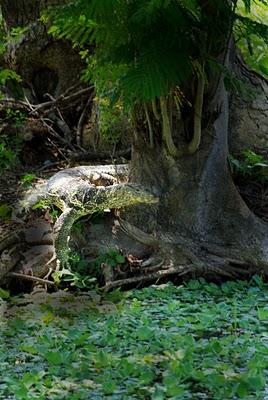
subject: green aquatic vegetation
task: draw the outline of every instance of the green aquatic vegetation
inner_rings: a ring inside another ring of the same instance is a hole
[[[268,317],[268,286],[256,277],[249,283],[240,281],[224,283],[220,286],[202,280],[194,280],[177,288],[171,284],[149,287],[139,291],[122,292],[116,291],[116,297],[111,293],[103,297],[95,292],[81,293],[79,297],[63,292],[37,297],[32,296],[12,301],[18,303],[9,309],[8,317],[0,324],[1,335],[0,350],[0,400],[43,399],[59,400],[68,399],[153,399],[206,399],[210,400],[241,399],[264,399],[268,362],[268,337],[267,333]]]

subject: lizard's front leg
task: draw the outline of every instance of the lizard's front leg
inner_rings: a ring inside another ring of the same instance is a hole
[[[57,220],[54,226],[54,243],[56,255],[58,262],[60,269],[67,268],[69,267],[69,250],[68,243],[71,229],[75,221],[83,215],[78,210],[71,208],[65,208],[64,212],[60,216]]]

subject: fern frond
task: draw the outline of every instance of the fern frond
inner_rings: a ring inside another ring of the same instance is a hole
[[[244,4],[245,10],[245,12],[250,13],[251,11],[251,0],[242,0]]]
[[[245,37],[249,37],[252,35],[256,35],[265,41],[265,42],[268,46],[268,25],[258,22],[247,17],[246,17],[236,14],[235,16],[240,28],[244,36]]]

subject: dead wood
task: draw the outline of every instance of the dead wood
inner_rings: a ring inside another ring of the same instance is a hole
[[[10,277],[14,278],[18,278],[24,280],[41,283],[42,284],[51,286],[55,286],[55,283],[46,279],[39,278],[34,276],[22,274],[23,273],[11,272],[7,275]]]
[[[6,234],[5,236],[0,239],[0,253],[14,244],[17,243],[21,241],[23,237],[23,232],[22,230],[18,230],[18,231]]]
[[[144,283],[149,281],[158,280],[167,276],[174,275],[174,274],[179,275],[183,271],[185,274],[185,266],[180,266],[176,267],[171,267],[167,269],[158,271],[150,274],[144,274],[139,276],[107,282],[104,287],[100,288],[103,289],[101,290],[108,291],[115,288],[122,287],[139,283]]]
[[[15,244],[14,245],[14,246],[5,250],[1,253],[0,260],[0,280],[8,274],[16,265],[19,261],[21,257],[21,255],[19,249],[19,245]]]

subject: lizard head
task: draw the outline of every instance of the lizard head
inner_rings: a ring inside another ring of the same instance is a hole
[[[110,188],[109,192],[109,200],[108,200],[110,208],[116,208],[125,207],[137,204],[153,204],[158,203],[158,198],[138,184],[117,184],[109,187]]]

